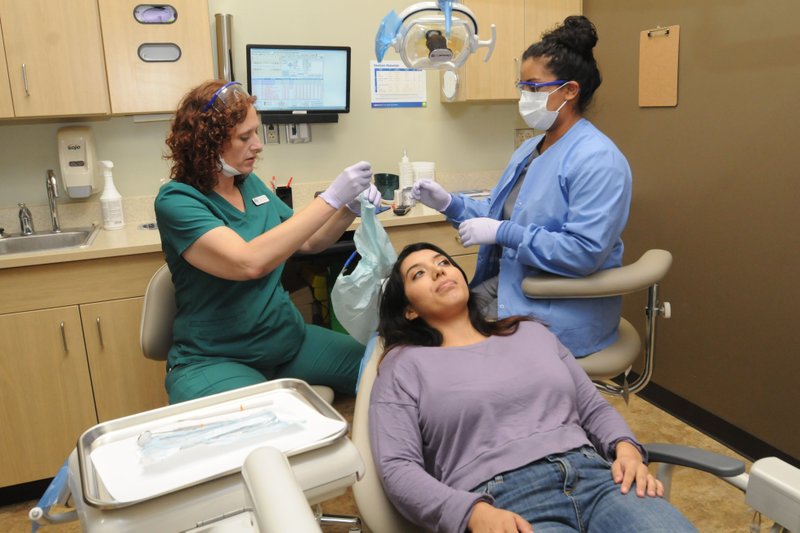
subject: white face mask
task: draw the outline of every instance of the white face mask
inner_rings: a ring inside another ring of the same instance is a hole
[[[243,173],[239,171],[225,162],[221,155],[219,159],[221,167],[221,170],[224,175],[228,177],[234,177]]]
[[[543,93],[526,91],[522,91],[519,102],[519,112],[526,124],[531,128],[539,130],[548,130],[553,124],[558,116],[559,111],[565,106],[566,100],[556,110],[552,111],[547,109],[547,104],[549,96],[563,87],[566,83],[549,93]]]

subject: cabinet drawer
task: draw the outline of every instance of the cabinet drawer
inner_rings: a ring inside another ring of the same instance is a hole
[[[5,269],[2,274],[3,282],[0,286],[0,314],[14,312],[132,297],[143,296],[147,285],[154,272],[164,263],[163,253],[153,253]]]

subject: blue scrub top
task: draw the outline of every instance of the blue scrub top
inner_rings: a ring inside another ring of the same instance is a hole
[[[589,355],[615,342],[621,304],[620,297],[591,299],[533,300],[522,294],[521,282],[526,277],[543,272],[569,277],[583,277],[596,271],[621,266],[624,247],[621,238],[629,213],[632,183],[631,171],[626,159],[613,142],[586,119],[581,119],[560,139],[532,161],[526,173],[510,218],[511,230],[498,232],[498,237],[514,235],[513,242],[480,247],[473,286],[498,274],[498,316],[525,315],[532,316],[545,323],[575,356]],[[444,213],[455,226],[468,218],[485,217],[502,220],[504,204],[522,168],[543,137],[539,135],[526,141],[516,150],[489,198],[482,201],[456,194]]]

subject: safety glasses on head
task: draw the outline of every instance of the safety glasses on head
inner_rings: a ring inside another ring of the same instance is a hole
[[[543,82],[532,82],[518,81],[516,84],[517,89],[521,92],[539,92],[539,88],[566,84],[569,81],[565,80],[553,80],[555,81]]]
[[[217,90],[207,103],[203,110],[205,112],[212,108],[212,107],[218,111],[222,111],[235,102],[241,100],[249,100],[250,96],[240,82],[233,81],[227,83]]]

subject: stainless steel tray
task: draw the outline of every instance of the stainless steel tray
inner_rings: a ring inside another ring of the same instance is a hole
[[[196,481],[133,501],[117,501],[106,488],[90,457],[93,451],[104,445],[137,435],[164,419],[195,412],[229,402],[258,399],[278,392],[291,394],[326,418],[343,423],[343,430],[328,437],[285,452],[288,457],[328,445],[346,433],[347,421],[327,403],[304,381],[289,378],[275,380],[145,412],[99,424],[84,432],[80,437],[77,444],[77,454],[84,501],[91,506],[103,509],[112,509],[126,507],[198,484],[213,479],[235,473],[237,469],[223,471]]]

